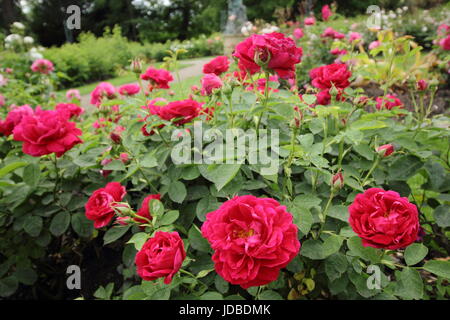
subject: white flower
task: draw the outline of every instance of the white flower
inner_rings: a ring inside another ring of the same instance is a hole
[[[407,11],[408,9],[407,5],[406,7],[405,5],[403,8],[403,11]]]
[[[402,8],[397,8],[396,12],[400,15],[401,15],[403,11]]]
[[[28,36],[26,36],[25,38],[24,36],[24,40],[23,38],[25,44],[32,44],[34,43],[34,39],[32,37]]]
[[[33,61],[37,59],[42,59],[43,57],[44,56],[40,53],[39,53],[37,48],[34,47],[29,50],[28,54]]]
[[[17,29],[24,30],[25,28],[25,26],[20,22],[15,22],[12,24],[12,28],[13,27]]]
[[[10,44],[14,43],[23,41],[22,40],[22,37],[18,34],[11,34],[4,38],[5,43],[12,43]]]
[[[425,32],[429,29],[425,26],[422,27],[422,32]]]

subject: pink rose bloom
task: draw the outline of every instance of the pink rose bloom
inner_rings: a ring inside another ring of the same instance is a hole
[[[345,35],[336,31],[332,28],[331,27],[327,27],[322,34],[321,37],[326,37],[336,39],[342,39],[346,36]]]
[[[309,18],[305,18],[304,23],[306,25],[315,25],[316,21],[317,20],[313,17],[307,17]]]
[[[60,103],[55,106],[55,108],[56,110],[62,113],[65,112],[67,113],[68,118],[74,118],[78,117],[82,114],[83,114],[85,110],[78,105],[77,104],[69,103]]]
[[[111,83],[107,82],[101,82],[101,83],[97,85],[95,89],[91,92],[91,98],[90,103],[97,106],[98,107],[101,103],[103,98],[112,99],[116,97],[116,89]]]
[[[380,46],[381,44],[381,42],[377,40],[378,41],[375,41],[371,42],[369,46],[369,50],[372,50]]]
[[[445,38],[440,40],[439,43],[439,44],[443,50],[450,50],[450,35]]]
[[[150,82],[152,87],[149,89],[152,90],[155,88],[166,89],[170,89],[169,82],[173,81],[173,77],[170,72],[164,69],[157,69],[150,67],[146,70],[146,72],[140,75],[141,79],[145,80]]]
[[[12,74],[13,73],[13,69],[9,68],[5,68],[5,72],[8,74]]]
[[[79,90],[75,89],[69,89],[66,93],[66,98],[69,100],[78,99],[76,100],[81,100],[81,96]]]
[[[241,71],[248,71],[251,75],[261,71],[261,64],[267,64],[267,68],[283,79],[295,78],[295,65],[301,62],[301,58],[303,52],[301,48],[297,47],[293,39],[287,37],[281,33],[275,32],[261,35],[256,34],[249,37],[237,45],[233,54],[239,61],[238,66]]]
[[[425,91],[428,87],[428,82],[422,79],[417,82],[417,89],[420,91]]]
[[[228,71],[230,64],[228,57],[224,56],[218,56],[203,66],[203,73],[207,74],[209,73],[213,73],[219,76],[223,73],[227,71]]]
[[[9,112],[5,120],[3,121],[0,120],[0,135],[8,136],[12,134],[15,127],[21,122],[23,118],[27,116],[31,116],[34,114],[34,110],[28,105],[22,105],[24,106],[19,106],[15,107],[10,111]]]
[[[354,42],[354,41],[362,39],[362,35],[360,33],[356,32],[351,32],[349,36],[349,40],[350,42]]]
[[[55,153],[58,158],[78,144],[83,142],[79,137],[82,133],[76,126],[75,122],[70,122],[66,113],[55,111],[57,110],[42,110],[38,107],[34,114],[24,116],[19,124],[13,129],[14,140],[23,142],[22,148],[23,152],[34,157],[38,157],[49,154]]]
[[[167,121],[171,120],[175,120],[174,125],[181,125],[189,122],[193,119],[197,117],[202,109],[201,104],[191,99],[186,99],[184,100],[171,102],[164,106],[149,105],[149,107],[151,114],[159,116],[162,119]]]
[[[386,109],[390,110],[397,106],[401,108],[403,108],[403,104],[401,100],[394,95],[388,94],[384,100],[383,97],[377,97],[376,99],[377,105],[376,103],[376,108],[377,110]]]
[[[183,241],[177,232],[169,232],[157,231],[154,236],[145,242],[141,249],[136,255],[135,262],[137,269],[137,274],[143,279],[147,281],[152,281],[159,278],[164,278],[164,282],[166,285],[171,283],[174,276],[180,269],[185,258],[186,258],[186,254]]]
[[[36,59],[31,66],[31,70],[34,72],[37,72],[43,74],[48,74],[54,70],[54,66],[52,62],[46,59]]]
[[[336,55],[343,55],[347,54],[347,50],[343,49],[342,50],[338,48],[334,48],[336,49],[332,49],[330,52],[331,54]]]
[[[225,202],[216,210],[207,214],[206,219],[201,229],[203,237],[207,239],[214,251],[212,258],[215,264],[215,270],[221,277],[232,284],[239,285],[245,289],[254,286],[261,286],[276,280],[281,269],[287,266],[292,259],[299,253],[300,245],[297,234],[298,230],[293,221],[292,213],[287,212],[286,207],[279,204],[276,200],[269,198],[260,198],[250,195],[244,196],[237,196]]]
[[[332,12],[329,6],[328,5],[324,5],[322,8],[321,13],[322,11],[322,18],[324,21],[328,21],[331,16],[332,16]]]
[[[120,87],[118,91],[119,91],[120,94],[126,96],[132,96],[140,92],[140,86],[137,84],[125,84]]]
[[[387,191],[377,188],[370,188],[363,193],[357,194],[352,204],[348,207],[349,215],[349,223],[353,230],[362,240],[363,246],[393,250],[404,248],[408,246],[417,240],[420,226],[418,211],[416,206],[408,201],[408,198],[402,197],[395,191]]]
[[[205,74],[201,80],[202,87],[201,91],[202,95],[210,95],[212,94],[214,89],[222,88],[223,84],[223,83],[221,79],[216,74],[212,73],[208,74]]]
[[[294,37],[297,39],[299,39],[303,37],[304,35],[304,33],[302,29],[300,28],[296,28],[293,33]]]

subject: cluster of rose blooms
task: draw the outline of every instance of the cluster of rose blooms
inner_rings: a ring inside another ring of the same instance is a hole
[[[279,272],[300,252],[300,244],[291,213],[274,199],[247,195],[236,197],[223,203],[217,211],[209,212],[201,229],[202,234],[209,242],[214,252],[212,257],[217,273],[227,281],[245,288],[263,285],[277,279]],[[266,91],[266,80],[273,82],[283,79],[296,86],[296,65],[301,62],[303,52],[293,39],[277,32],[252,35],[236,46],[234,53],[239,71],[227,74],[230,64],[229,58],[223,56],[215,58],[203,67],[202,89],[193,88],[193,91],[205,96],[213,94],[224,85],[224,81],[236,81],[250,90]],[[393,250],[405,247],[417,240],[420,229],[417,208],[397,192],[371,188],[357,196],[349,208],[349,222],[354,231],[361,237],[364,245]],[[23,141],[23,152],[36,157],[52,153],[60,156],[80,142],[81,131],[69,120],[77,117],[84,111],[74,103],[57,104],[54,110],[33,109],[28,106],[14,107],[0,124],[0,132],[4,135],[13,135],[15,140]],[[154,194],[147,196],[136,214],[127,204],[122,202],[126,194],[126,188],[117,182],[112,182],[92,194],[85,206],[87,218],[93,221],[96,228],[106,227],[115,217],[119,224],[135,223],[144,226],[150,226],[153,219],[149,205],[152,199],[160,200],[160,195]],[[179,271],[186,256],[183,242],[178,233],[157,231],[143,246],[135,258],[138,274],[147,281],[165,277],[165,283],[170,283],[174,275]],[[344,91],[350,84],[351,73],[344,63],[335,63],[310,70],[312,85],[318,89],[317,104],[329,105],[334,98],[340,102],[346,99]],[[170,102],[160,98],[153,99],[143,109],[150,113],[141,121],[146,122],[154,116],[178,126],[182,126],[202,114],[212,115],[213,109],[207,109],[191,95],[188,99]],[[104,99],[114,99],[117,95],[132,96],[144,89],[138,84],[128,84],[117,89],[109,83],[103,81],[91,92],[91,103],[101,109]],[[168,70],[149,68],[139,76],[141,80],[148,81],[146,95],[158,89],[169,89],[173,77]],[[377,98],[377,109],[390,109],[403,105],[397,97],[389,95]],[[119,106],[112,106],[117,115],[95,122],[94,127],[101,128],[104,122],[118,122],[120,118]],[[110,135],[112,141],[120,143],[120,134],[125,128],[117,125]],[[381,156],[388,156],[394,152],[392,145],[384,145],[377,149]],[[51,68],[49,63],[40,63],[35,69],[45,75]],[[151,135],[163,125],[148,131],[145,124],[142,128],[144,135]],[[341,172],[333,177],[333,183],[342,184],[343,178]],[[262,73],[267,76],[252,83],[252,75]],[[328,20],[331,15],[327,8],[323,9],[324,20]],[[128,162],[128,155],[121,153],[120,160]],[[71,91],[71,97],[78,93]]]
[[[206,219],[201,228],[202,235],[208,240],[214,252],[212,257],[217,273],[227,281],[245,288],[263,285],[277,279],[279,273],[300,251],[297,227],[293,222],[293,218],[283,205],[271,198],[258,198],[252,195],[237,196],[223,203],[218,209],[206,215]],[[349,222],[354,231],[361,237],[364,245],[392,250],[406,247],[418,239],[420,228],[417,207],[394,191],[387,191],[377,188],[371,188],[358,195],[349,207]],[[270,72],[282,79],[291,79],[295,77],[295,65],[301,61],[302,51],[292,40],[279,33],[253,35],[237,45],[234,55],[238,60],[239,76],[250,75],[261,72]],[[164,283],[169,284],[180,269],[186,256],[183,242],[178,233],[157,231],[154,236],[147,240],[137,254],[135,260],[138,274],[145,280],[149,281],[165,277]],[[150,226],[153,218],[149,204],[152,199],[160,199],[160,195],[150,195],[146,197],[139,210],[135,213],[122,201],[126,193],[125,187],[116,182],[112,182],[94,192],[85,206],[87,218],[94,221],[94,227],[99,228],[106,226],[116,217],[119,224],[135,223],[145,226]],[[321,90],[319,94],[325,97],[325,105],[332,88],[338,90],[337,99],[343,99],[343,90],[348,87],[351,74],[345,64],[334,64],[311,70],[312,85]],[[169,103],[164,106],[158,106],[155,98],[150,105],[146,106],[152,115],[156,115],[166,120],[174,120],[175,125],[182,125],[190,121],[200,113],[201,105],[191,99]],[[229,64],[226,57],[218,57],[204,67],[205,75],[202,80],[204,94],[212,92],[208,78],[215,79],[228,70]],[[168,83],[172,78],[169,73],[154,69],[149,69],[140,77],[150,82],[150,88],[169,88]],[[387,157],[394,152],[393,146],[389,144],[377,148],[380,156]],[[380,99],[380,107],[391,108],[399,102]],[[342,172],[333,177],[332,185],[343,184]],[[213,83],[223,83],[221,78]]]

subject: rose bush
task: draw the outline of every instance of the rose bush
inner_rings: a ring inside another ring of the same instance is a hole
[[[397,65],[406,65],[402,51],[411,44],[408,39],[387,39],[390,35],[380,32],[380,45],[369,54],[372,60],[362,64],[347,36],[344,41],[349,58],[331,56],[331,39],[318,39],[319,46],[301,46],[281,33],[251,36],[236,46],[236,62],[213,73],[223,84],[202,95],[199,81],[195,90],[181,89],[173,97],[164,85],[170,83],[167,71],[149,72],[135,95],[122,94],[111,84],[103,84],[93,91],[90,112],[81,113],[76,95],[57,99],[40,93],[29,100],[29,108],[17,103],[30,96],[17,92],[24,84],[2,69],[1,74],[11,82],[0,89],[6,104],[1,110],[1,128],[8,128],[0,139],[0,296],[5,297],[76,297],[109,299],[448,299],[449,255],[449,118],[445,114],[431,115],[424,101],[438,89],[437,74],[411,73],[412,85],[404,88],[418,97],[416,110],[411,102],[402,100],[403,108],[377,108],[377,97],[384,107],[398,85]],[[373,80],[385,89],[376,97],[371,97],[356,83],[374,70],[366,67],[386,63],[383,53],[394,52],[391,73],[380,67]],[[80,265],[87,282],[96,284],[76,292],[63,290],[66,279],[54,274],[65,274],[68,265]],[[302,59],[316,50],[330,55],[333,59],[309,69]],[[321,21],[304,28],[304,36],[296,41],[310,41],[311,33],[321,35],[326,27]],[[380,287],[373,289],[368,288],[369,266],[378,266],[381,276]],[[253,143],[257,143],[257,162],[252,152],[237,153],[238,146],[249,150]],[[217,139],[233,135],[233,144],[220,148]],[[428,85],[417,92],[418,80],[426,80]],[[43,81],[53,76],[39,73],[34,75]]]

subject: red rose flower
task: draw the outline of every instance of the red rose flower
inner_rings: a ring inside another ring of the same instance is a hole
[[[43,74],[48,74],[54,70],[54,66],[52,62],[46,59],[36,59],[31,66],[31,70],[34,72],[40,73]]]
[[[222,88],[223,84],[223,83],[221,79],[216,74],[212,73],[208,74],[205,74],[201,80],[202,88],[202,92],[201,90],[202,95],[210,95],[212,94],[214,89]]]
[[[377,110],[386,109],[390,110],[394,108],[394,107],[398,107],[403,108],[403,104],[401,100],[394,95],[389,94],[385,96],[387,97],[385,98],[381,97],[377,97],[376,99],[377,105],[376,103],[376,108]]]
[[[81,130],[77,128],[75,123],[69,121],[67,113],[54,110],[41,110],[39,107],[33,115],[24,116],[19,124],[13,129],[14,140],[23,141],[23,152],[32,156],[37,157],[48,154],[55,153],[58,158],[77,144],[82,143],[82,141],[78,136],[82,134]]]
[[[68,118],[74,118],[78,117],[82,114],[83,114],[85,110],[76,104],[72,103],[60,103],[56,105],[55,108],[58,112],[64,113],[65,111],[68,115]]]
[[[428,82],[422,79],[417,82],[417,90],[420,91],[425,91],[428,87]]]
[[[10,111],[9,112],[5,120],[4,121],[0,121],[0,135],[8,136],[12,134],[14,129],[21,121],[23,117],[27,116],[31,116],[34,114],[34,110],[28,105],[22,105],[24,106],[19,106],[14,108]]]
[[[132,96],[137,94],[140,90],[140,86],[137,84],[125,84],[120,87],[119,90],[118,90],[121,95],[126,96]]]
[[[419,223],[418,212],[416,206],[410,203],[406,197],[401,197],[397,192],[391,191],[387,191],[377,188],[370,188],[363,193],[356,195],[354,202],[348,208],[350,215],[349,222],[353,230],[361,238],[364,246],[370,246],[376,248],[383,248],[393,250],[406,247],[417,240],[420,224]]]
[[[277,279],[280,269],[286,267],[293,258],[299,253],[300,243],[297,237],[297,228],[292,221],[292,215],[286,211],[286,207],[280,205],[276,200],[269,198],[257,198],[251,195],[238,196],[224,203],[215,211],[208,213],[202,228],[202,234],[209,242],[214,251],[213,259],[217,273],[230,283],[239,285],[244,289],[254,286],[264,285]]]
[[[317,22],[316,21],[314,17],[307,17],[309,18],[305,18],[304,23],[306,26],[313,25]]]
[[[90,103],[94,105],[99,106],[101,103],[103,98],[112,99],[116,98],[116,89],[111,83],[105,82],[101,82],[101,83],[97,85],[95,89],[91,92],[91,98]]]
[[[147,281],[151,281],[165,276],[164,283],[166,284],[170,284],[174,275],[179,271],[186,256],[184,245],[182,240],[177,232],[167,232],[157,231],[153,238],[149,239],[143,246],[140,251],[136,254],[135,263],[137,267],[137,274],[143,279]]]
[[[267,64],[267,68],[271,71],[277,73],[280,78],[287,79],[295,77],[295,65],[301,62],[302,53],[302,49],[297,47],[293,39],[286,37],[281,33],[275,32],[261,35],[253,35],[237,45],[233,54],[239,60],[238,64],[239,68],[253,74],[261,70],[261,64]]]
[[[189,122],[200,114],[201,108],[201,104],[191,99],[185,99],[187,100],[176,101],[168,103],[166,106],[158,106],[153,104],[149,105],[150,112],[155,115],[158,115],[161,119],[169,121],[170,120],[177,119],[174,123],[177,125],[181,125]]]
[[[447,36],[447,37],[440,40],[439,43],[440,47],[444,50],[450,50],[450,35]]]
[[[168,89],[170,88],[169,83],[169,82],[173,81],[173,77],[170,72],[164,69],[157,69],[150,67],[146,70],[146,72],[140,76],[142,80],[150,81],[152,88]]]
[[[219,76],[228,70],[230,65],[230,62],[227,56],[218,56],[203,66],[203,73],[207,74],[209,73],[213,73]]]
[[[338,89],[343,89],[347,88],[350,84],[349,79],[351,77],[351,73],[348,69],[346,64],[338,64],[334,63],[334,64],[327,65],[312,69],[310,72],[310,76],[312,80],[312,85],[317,88],[322,89],[330,89],[334,86]]]
[[[94,228],[100,228],[106,226],[111,220],[115,216],[114,207],[114,202],[120,202],[126,194],[126,190],[124,186],[117,182],[109,182],[106,186],[95,191],[90,197],[85,205],[85,214],[88,219],[94,221]]]

